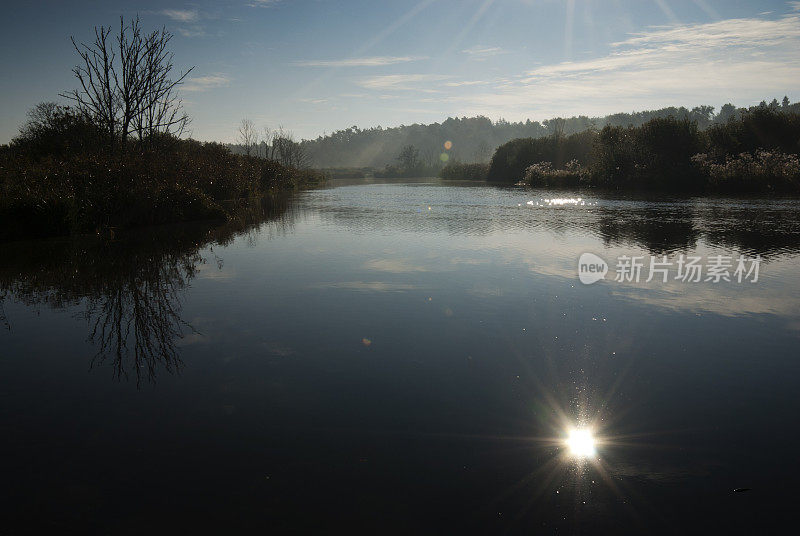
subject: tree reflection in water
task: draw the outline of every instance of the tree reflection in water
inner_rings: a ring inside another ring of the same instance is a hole
[[[161,256],[135,260],[131,264],[119,263],[120,270],[110,271],[110,278],[101,281],[101,287],[87,297],[85,316],[90,327],[89,340],[99,348],[91,365],[111,360],[115,378],[127,377],[126,362],[130,361],[138,383],[142,377],[154,382],[158,366],[169,372],[176,372],[183,366],[174,341],[182,338],[185,330],[195,330],[180,317],[182,293],[196,274],[196,266],[204,260],[198,252],[166,252]]]
[[[225,225],[213,228],[203,223],[158,227],[129,233],[121,239],[108,241],[90,237],[67,240],[12,243],[5,246],[8,261],[0,269],[0,323],[8,329],[13,329],[3,307],[5,299],[34,307],[43,305],[55,309],[85,305],[81,315],[88,323],[88,339],[97,349],[90,366],[110,364],[115,379],[135,377],[138,387],[142,380],[153,382],[160,371],[179,372],[183,365],[177,342],[188,332],[197,332],[181,315],[184,292],[196,276],[198,266],[209,261],[199,252],[204,248],[211,247],[212,262],[221,267],[223,260],[213,250],[213,245],[226,245],[243,234],[251,244],[255,240],[256,230],[266,224],[283,233],[293,224],[295,214],[289,196],[272,196],[264,199],[238,202],[233,212],[237,215]]]

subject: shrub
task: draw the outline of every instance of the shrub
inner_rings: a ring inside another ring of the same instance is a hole
[[[181,221],[208,219],[225,219],[228,215],[219,203],[227,199],[248,198],[321,182],[325,177],[319,172],[288,168],[274,161],[232,154],[226,147],[215,143],[205,144],[172,138],[152,149],[110,153],[89,151],[66,155],[35,157],[30,153],[12,151],[0,158],[0,222],[3,238],[90,232],[110,227],[122,228]]]
[[[494,181],[517,181],[521,179],[529,166],[541,162],[551,162],[555,168],[562,168],[570,161],[575,160],[584,165],[591,163],[593,156],[592,150],[597,134],[596,130],[589,130],[567,136],[555,135],[542,138],[525,138],[513,140],[499,147],[492,158],[488,175],[488,179]]]
[[[604,127],[598,136],[594,151],[594,163],[592,171],[592,183],[602,186],[667,189],[669,188],[686,189],[703,187],[696,170],[691,163],[691,157],[704,149],[704,140],[695,123],[686,119],[666,118],[654,118],[639,127]]]
[[[458,179],[473,180],[486,180],[489,170],[489,165],[482,163],[465,164],[463,163],[454,162],[446,165],[439,173],[439,178],[458,180]]]
[[[77,154],[95,150],[98,145],[100,134],[96,127],[87,119],[69,106],[62,106],[52,102],[44,102],[37,105],[28,112],[28,120],[20,130],[20,134],[11,141],[11,149],[14,153],[34,158],[39,158],[47,156],[64,157],[70,154]]]
[[[575,187],[584,184],[588,181],[588,171],[576,160],[572,160],[566,164],[565,169],[555,169],[550,162],[542,162],[529,166],[526,170],[523,178],[524,182],[533,187],[544,187],[567,188]]]
[[[800,185],[800,158],[794,154],[789,154],[773,151],[760,150],[753,153],[742,153],[736,156],[727,156],[724,162],[717,163],[704,153],[696,155],[692,158],[693,164],[708,177],[709,185],[718,190],[737,191],[748,191],[771,190],[786,191],[797,190]]]

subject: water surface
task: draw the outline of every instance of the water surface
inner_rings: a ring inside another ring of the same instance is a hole
[[[155,533],[198,530],[328,531],[337,526],[380,533],[544,533],[751,531],[788,526],[798,497],[797,362],[800,327],[800,203],[792,199],[646,198],[583,192],[554,192],[420,179],[406,182],[350,181],[271,203],[255,226],[243,220],[216,230],[190,225],[132,233],[112,242],[60,240],[6,244],[0,276],[0,475],[0,511],[11,534],[47,529],[61,533]],[[758,282],[615,282],[613,264],[619,256],[761,256]],[[606,279],[587,287],[578,281],[577,258],[584,252],[596,253],[613,265]],[[591,427],[598,441],[596,456],[573,458],[563,441],[572,427]]]

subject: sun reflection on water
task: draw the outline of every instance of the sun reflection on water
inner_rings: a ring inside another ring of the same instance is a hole
[[[592,456],[596,453],[596,441],[591,430],[587,429],[571,429],[566,440],[566,444],[568,447],[571,455],[578,458],[584,458]]]
[[[568,206],[596,206],[598,202],[588,202],[582,198],[541,198],[538,200],[530,200],[526,202],[526,206],[537,207],[545,207]],[[520,202],[517,206],[523,206]]]

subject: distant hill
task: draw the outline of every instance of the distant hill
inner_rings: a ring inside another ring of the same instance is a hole
[[[704,129],[715,123],[726,121],[742,109],[727,103],[716,114],[713,106],[698,106],[691,109],[684,107],[667,107],[659,109],[627,113],[618,113],[602,117],[577,116],[568,118],[554,118],[542,121],[509,122],[504,120],[493,121],[483,116],[473,117],[449,118],[440,123],[418,124],[387,128],[377,127],[364,129],[354,126],[311,140],[302,140],[300,144],[311,165],[317,168],[368,168],[379,169],[398,163],[398,157],[403,147],[414,146],[418,152],[420,164],[429,168],[442,167],[441,155],[446,152],[448,160],[466,163],[484,163],[489,161],[497,147],[517,138],[535,138],[557,133],[568,135],[592,128],[600,129],[606,125],[619,126],[640,126],[652,118],[673,116],[680,119],[687,118],[698,123],[699,128]],[[800,103],[791,104],[785,96],[782,102],[774,100],[767,105],[800,113]],[[232,145],[233,152],[245,152],[241,146]],[[446,151],[444,144],[449,141],[453,145]]]
[[[656,110],[614,114],[603,117],[580,116],[567,118],[557,118],[541,121],[509,122],[502,119],[494,122],[485,117],[459,118],[449,118],[442,122],[426,125],[418,124],[389,128],[380,127],[361,129],[355,126],[310,140],[304,140],[302,144],[313,166],[324,168],[347,167],[366,167],[381,168],[389,164],[396,164],[398,155],[403,147],[412,145],[419,150],[419,156],[425,166],[435,166],[444,152],[444,143],[450,141],[453,147],[447,152],[450,159],[467,163],[488,162],[497,147],[515,138],[540,137],[560,131],[566,135],[592,128],[599,129],[606,125],[619,126],[639,126],[652,118],[672,116],[696,121],[701,130],[716,122],[722,122],[735,115],[738,109],[732,104],[725,104],[716,115],[712,106],[700,106],[690,109],[683,107],[668,107]],[[786,106],[800,113],[800,103],[790,104],[786,98],[783,105],[774,100],[772,106]]]

